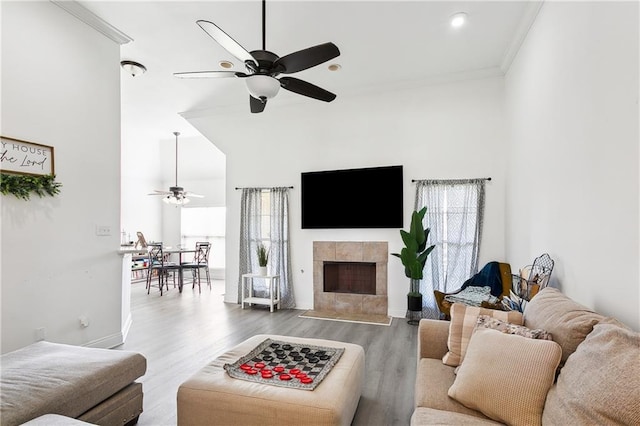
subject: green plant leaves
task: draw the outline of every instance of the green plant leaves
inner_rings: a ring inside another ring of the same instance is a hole
[[[269,255],[269,251],[264,244],[260,243],[257,247],[257,251],[258,259],[259,266],[263,267],[267,266],[268,262]]]
[[[409,231],[400,230],[401,237],[405,246],[400,253],[390,253],[395,256],[399,257],[405,269],[405,274],[408,278],[419,280],[423,278],[423,271],[428,257],[435,247],[431,246],[427,247],[427,240],[430,232],[429,228],[424,229],[423,220],[428,208],[425,207],[412,213]]]
[[[55,181],[55,175],[44,175],[40,176],[24,175],[15,175],[2,173],[0,176],[0,193],[4,195],[11,194],[20,199],[29,200],[32,192],[36,194],[40,197],[46,196],[53,196],[60,193],[61,183]]]
[[[411,233],[409,233],[403,230],[400,230],[401,237],[406,247],[410,250],[414,251],[414,252],[418,251],[418,244],[416,240],[415,235]]]

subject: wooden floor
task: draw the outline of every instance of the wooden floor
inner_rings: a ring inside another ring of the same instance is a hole
[[[200,294],[189,286],[181,294],[173,288],[161,297],[157,288],[147,295],[144,282],[132,283],[131,306],[133,323],[126,342],[117,349],[140,351],[147,359],[147,373],[139,380],[143,383],[144,409],[138,425],[176,425],[176,396],[179,385],[213,359],[229,348],[256,334],[273,334],[328,339],[356,343],[364,348],[366,356],[366,374],[364,390],[352,425],[408,425],[413,408],[413,389],[415,380],[417,327],[409,325],[406,320],[394,318],[391,326],[372,325],[303,318],[298,317],[304,310],[283,310],[270,313],[267,306],[241,309],[239,305],[223,303],[224,281],[213,281],[211,291],[205,286]]]

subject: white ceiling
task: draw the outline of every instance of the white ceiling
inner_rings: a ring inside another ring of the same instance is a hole
[[[293,75],[337,94],[337,98],[370,91],[390,90],[419,81],[426,82],[485,75],[501,75],[507,69],[539,7],[539,2],[509,1],[311,1],[305,0],[285,1],[267,0],[266,49],[282,56],[304,48],[331,41],[339,47],[341,55],[333,61]],[[244,71],[243,65],[208,36],[195,22],[200,18],[214,22],[249,51],[262,48],[261,0],[226,1],[80,1],[83,6],[134,40],[121,46],[121,60],[133,60],[144,64],[148,70],[144,75],[134,78],[122,73],[123,139],[142,141],[172,140],[172,131],[180,131],[184,137],[195,137],[199,134],[178,113],[200,110],[221,110],[249,114],[248,95],[241,79],[177,79],[171,74],[184,71],[220,70],[219,61],[228,60],[235,64],[234,70]],[[269,102],[263,115],[280,103],[321,102],[282,90]],[[454,30],[449,24],[449,17],[460,10],[468,13],[468,25]],[[326,67],[331,63],[340,63],[341,71],[331,72]]]

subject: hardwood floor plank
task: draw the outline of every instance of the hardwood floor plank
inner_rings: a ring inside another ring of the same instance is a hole
[[[176,425],[176,396],[179,385],[224,351],[256,334],[270,334],[327,339],[355,343],[362,346],[365,351],[366,378],[362,396],[352,424],[356,426],[382,425],[408,425],[413,410],[416,363],[417,327],[407,324],[406,320],[394,318],[391,326],[373,325],[312,319],[298,317],[305,310],[282,310],[270,313],[267,307],[256,306],[242,310],[239,305],[223,303],[224,282],[213,280],[211,290],[204,285],[201,295],[189,285],[185,287],[182,294],[172,288],[161,297],[157,288],[147,295],[144,282],[132,283],[131,308],[133,322],[126,343],[117,348],[141,352],[147,359],[147,373],[141,378],[144,394],[144,411],[139,420],[139,426]]]

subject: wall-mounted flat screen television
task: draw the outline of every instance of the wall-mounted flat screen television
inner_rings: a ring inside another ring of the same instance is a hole
[[[403,228],[403,171],[402,166],[379,167],[337,170],[301,173],[301,191],[302,229],[388,228]]]

